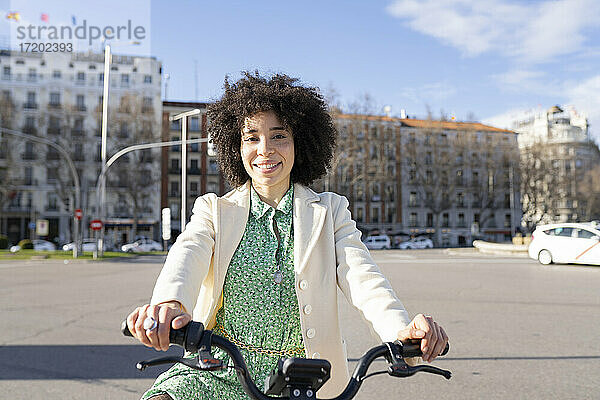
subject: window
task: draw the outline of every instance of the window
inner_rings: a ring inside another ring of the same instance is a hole
[[[169,196],[174,197],[178,196],[179,183],[177,182],[171,182]]]
[[[123,121],[121,121],[120,126],[119,137],[123,138],[127,138],[129,135],[127,122]]]
[[[9,66],[4,66],[3,71],[3,76],[6,80],[8,78],[9,80],[11,73],[11,67]]]
[[[410,192],[409,197],[409,206],[412,207],[416,207],[418,204],[417,196],[417,192]]]
[[[510,193],[505,193],[504,198],[504,208],[510,209],[511,208]]]
[[[433,214],[431,213],[427,213],[426,217],[427,221],[426,226],[428,227],[432,227],[433,225]]]
[[[170,129],[173,130],[180,130],[181,128],[180,121],[182,120],[173,120],[175,121],[171,121]]]
[[[34,92],[27,92],[27,105],[32,107],[35,105],[36,101],[36,93]]]
[[[199,122],[199,118],[197,117],[191,117],[190,120],[190,131],[200,131]]]
[[[387,219],[387,223],[393,223],[394,221],[395,211],[393,207],[388,207],[387,210],[386,215]]]
[[[102,83],[104,80],[104,73],[99,73],[98,76],[98,82]]]
[[[171,151],[174,152],[180,152],[181,150],[181,149],[180,145],[175,145],[171,146]],[[180,140],[179,137],[172,137],[171,141],[176,141]]]
[[[458,227],[465,227],[466,225],[465,218],[465,214],[463,213],[459,213],[458,216]]]
[[[171,170],[176,171],[180,169],[179,163],[179,159],[171,159]]]
[[[442,216],[442,227],[449,227],[449,214],[447,213],[443,213]]]
[[[76,104],[77,110],[82,111],[86,111],[85,103],[85,99],[84,95],[77,95],[76,98]]]
[[[418,225],[418,214],[414,212],[413,212],[409,214],[409,226],[412,227],[417,227]]]
[[[461,170],[457,170],[456,175],[456,183],[458,186],[462,186],[463,184],[463,171]]]
[[[61,77],[61,71],[59,70],[54,70],[52,75],[53,79],[60,79]]]
[[[150,75],[145,75],[144,78],[144,83],[146,83],[147,84],[152,83],[152,76]]]
[[[372,207],[371,211],[372,211],[371,219],[373,223],[378,223],[380,218],[380,208],[378,207]]]
[[[47,183],[54,183],[57,181],[58,177],[58,169],[56,168],[47,168]]]
[[[192,143],[190,146],[192,152],[199,152],[199,143]],[[190,139],[198,139],[197,137],[193,137]]]
[[[77,82],[81,84],[82,83],[85,81],[85,73],[83,72],[78,72],[77,75]]]
[[[129,75],[127,74],[121,74],[121,87],[128,87],[129,85]]]
[[[50,100],[49,104],[52,106],[56,106],[60,105],[60,93],[56,92],[51,92],[50,95]]]
[[[33,82],[37,80],[37,74],[35,68],[30,68],[28,71],[28,81],[29,81]]]
[[[595,236],[597,236],[597,235],[590,231],[583,229],[576,229],[575,234],[574,236],[579,238],[590,239]]]
[[[464,195],[463,193],[457,193],[457,197],[456,199],[457,203],[457,207],[463,207],[465,206]]]
[[[509,228],[511,227],[511,214],[505,214],[504,227]]]
[[[192,160],[191,161],[191,165],[190,169],[192,172],[197,171],[199,171],[198,162],[198,160],[194,159]]]
[[[190,194],[192,194],[194,195],[198,193],[198,183],[196,182],[190,182]]]
[[[356,219],[357,222],[362,222],[364,217],[364,212],[363,208],[357,208]]]

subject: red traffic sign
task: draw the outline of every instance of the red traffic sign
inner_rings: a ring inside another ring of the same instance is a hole
[[[101,230],[101,229],[103,225],[101,220],[92,220],[90,223],[90,228],[93,230]]]
[[[76,219],[81,220],[83,215],[82,210],[80,209],[76,209],[75,211],[75,215]]]

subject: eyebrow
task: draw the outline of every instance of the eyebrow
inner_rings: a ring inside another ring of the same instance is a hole
[[[268,129],[270,130],[268,131],[276,131],[285,130],[285,128],[283,127],[272,127]],[[243,131],[243,133],[247,134],[250,133],[255,133],[259,131],[256,129],[248,129]]]

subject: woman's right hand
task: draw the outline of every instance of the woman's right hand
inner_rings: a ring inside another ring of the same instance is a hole
[[[127,318],[127,325],[131,333],[145,346],[152,347],[157,350],[167,351],[169,347],[169,334],[170,328],[177,329],[181,328],[191,321],[191,316],[183,310],[183,308],[179,302],[174,301],[153,305],[147,304],[136,308]],[[145,330],[143,326],[144,320],[151,316],[158,324],[157,328],[150,330]]]

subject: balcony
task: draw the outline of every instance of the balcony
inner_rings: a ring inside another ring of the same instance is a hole
[[[52,103],[48,103],[48,108],[56,110],[61,109],[62,109],[62,107],[61,103],[54,103],[50,102]]]
[[[150,106],[142,106],[141,111],[142,113],[146,114],[150,114],[154,113],[154,107]]]
[[[23,103],[23,108],[26,109],[33,110],[38,109],[38,104],[34,102],[27,102]]]
[[[174,168],[172,167],[168,169],[168,173],[171,174],[179,174],[181,173],[181,169],[180,167]]]
[[[178,192],[170,191],[169,193],[169,197],[179,197],[179,193]]]
[[[37,155],[35,153],[31,152],[24,152],[26,153],[22,153],[21,156],[22,160],[35,160],[37,159]]]
[[[23,125],[22,131],[23,133],[31,135],[37,135],[37,129],[35,126],[29,125],[25,125],[24,127]]]
[[[79,112],[85,112],[87,111],[87,107],[83,104],[78,104],[75,106],[75,110]]]
[[[52,151],[48,151],[46,154],[46,161],[52,161],[59,160],[60,158],[60,156],[58,152]]]
[[[61,128],[59,127],[48,127],[47,130],[47,135],[60,135],[61,133]]]
[[[84,130],[81,128],[72,128],[71,131],[71,136],[76,137],[80,137],[84,136]]]
[[[189,169],[188,170],[188,174],[191,175],[201,175],[201,170],[198,168],[191,168]]]

